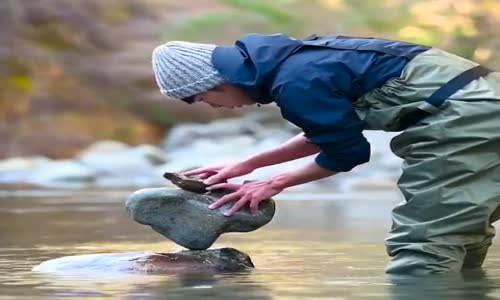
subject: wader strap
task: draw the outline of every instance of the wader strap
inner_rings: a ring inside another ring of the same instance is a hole
[[[320,38],[315,35],[313,35],[301,41],[304,45],[311,46],[323,47],[340,50],[372,51],[373,51],[399,57],[405,57],[408,59],[412,59],[417,53],[407,53],[394,48],[389,47],[377,44],[365,44],[343,45],[335,41],[339,38],[343,38],[346,40],[351,39],[350,37],[336,36],[331,36],[324,38]],[[366,41],[370,41],[370,38],[359,38]]]
[[[422,119],[430,115],[436,114],[442,110],[440,108],[449,97],[471,82],[492,72],[492,70],[479,65],[463,72],[442,86],[437,90],[427,99],[414,110],[402,115],[399,119],[400,127],[401,129],[405,129],[415,124]]]

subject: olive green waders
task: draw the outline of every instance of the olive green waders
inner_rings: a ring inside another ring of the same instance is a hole
[[[392,211],[393,226],[386,241],[387,252],[392,258],[386,269],[387,273],[421,274],[440,273],[478,267],[482,265],[495,231],[491,224],[500,218],[500,163],[500,73],[492,72],[469,83],[449,97],[435,114],[426,117],[406,129],[391,141],[391,150],[403,160],[403,172],[397,184],[406,200]],[[392,79],[379,88],[360,97],[354,104],[356,111],[368,129],[391,131],[402,131],[400,117],[413,110],[442,86],[466,70],[476,67],[476,63],[434,48],[415,56],[405,67],[400,77]]]

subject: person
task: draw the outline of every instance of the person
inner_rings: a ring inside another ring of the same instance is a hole
[[[209,208],[216,208],[228,202],[235,203],[225,214],[231,215],[247,204],[253,214],[257,212],[259,203],[290,187],[352,170],[356,166],[369,161],[370,146],[363,134],[363,130],[380,130],[400,133],[391,140],[391,150],[403,160],[402,173],[397,184],[406,200],[392,210],[392,226],[386,241],[387,252],[391,258],[385,272],[396,274],[421,274],[455,272],[468,268],[477,268],[482,265],[495,232],[492,223],[500,218],[500,131],[497,119],[500,114],[500,74],[471,61],[436,48],[406,42],[383,39],[343,36],[311,36],[302,40],[282,34],[252,34],[243,35],[233,46],[220,46],[179,41],[171,41],[153,50],[152,65],[156,81],[163,95],[190,103],[202,102],[215,107],[235,108],[250,105],[275,103],[279,108],[283,117],[304,131],[280,146],[240,161],[188,171],[184,175],[199,175],[213,189],[228,188],[234,191],[212,204]],[[252,181],[241,184],[227,183],[228,179],[251,173],[255,169],[296,159],[317,153],[313,161],[296,170],[291,170],[266,180]]]

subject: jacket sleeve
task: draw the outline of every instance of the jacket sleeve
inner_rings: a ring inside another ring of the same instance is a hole
[[[279,88],[276,102],[280,108],[283,117],[302,129],[309,140],[320,147],[321,151],[315,158],[315,162],[321,167],[338,172],[346,172],[359,165],[369,161],[370,155],[370,145],[362,133],[363,123],[355,113],[351,102],[338,94],[321,80],[302,80],[298,79],[289,81]]]

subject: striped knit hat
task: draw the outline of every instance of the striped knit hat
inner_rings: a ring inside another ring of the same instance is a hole
[[[171,98],[180,99],[186,98],[211,89],[222,83],[223,79],[211,63],[211,59],[212,53],[216,46],[211,44],[202,44],[179,41],[172,41],[159,46],[153,51],[152,58],[152,64],[157,84],[163,94]]]

